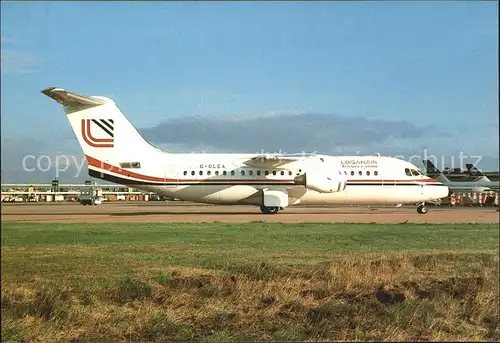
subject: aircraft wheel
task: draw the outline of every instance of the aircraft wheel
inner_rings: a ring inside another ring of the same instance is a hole
[[[261,206],[261,212],[265,214],[277,214],[279,212],[280,208],[278,207],[269,207]]]
[[[421,205],[417,207],[417,212],[420,214],[426,214],[428,211],[427,207],[423,205]]]

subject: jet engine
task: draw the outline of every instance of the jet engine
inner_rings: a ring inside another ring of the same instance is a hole
[[[322,193],[330,193],[339,192],[345,190],[346,186],[346,179],[341,175],[337,174],[334,172],[326,172],[308,171],[304,174],[296,177],[295,181],[297,185],[302,185],[309,189]]]

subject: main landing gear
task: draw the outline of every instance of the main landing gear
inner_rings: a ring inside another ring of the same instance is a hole
[[[261,206],[260,208],[262,213],[267,214],[277,214],[282,209],[279,207],[271,207]]]
[[[428,211],[427,206],[426,208],[425,203],[423,203],[419,205],[418,204],[417,211],[420,215],[421,214],[426,214]]]

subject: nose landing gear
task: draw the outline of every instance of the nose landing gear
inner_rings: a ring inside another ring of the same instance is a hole
[[[418,204],[417,211],[420,214],[426,214],[428,212],[428,208],[425,205],[425,203],[423,203],[419,205]]]

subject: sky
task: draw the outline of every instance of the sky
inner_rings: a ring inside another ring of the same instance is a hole
[[[29,182],[50,180],[55,174],[55,160],[62,154],[82,160],[83,155],[59,105],[39,92],[53,85],[83,94],[108,96],[113,99],[131,122],[154,144],[174,152],[273,152],[279,150],[292,153],[304,151],[331,154],[375,154],[408,157],[425,154],[438,156],[446,166],[460,167],[456,162],[460,156],[482,156],[478,166],[486,170],[498,169],[499,142],[498,65],[498,5],[497,1],[324,2],[46,2],[1,2],[1,102],[2,182]],[[21,162],[27,154],[48,161],[46,171],[25,172]],[[72,168],[59,178],[71,180],[76,176]]]

